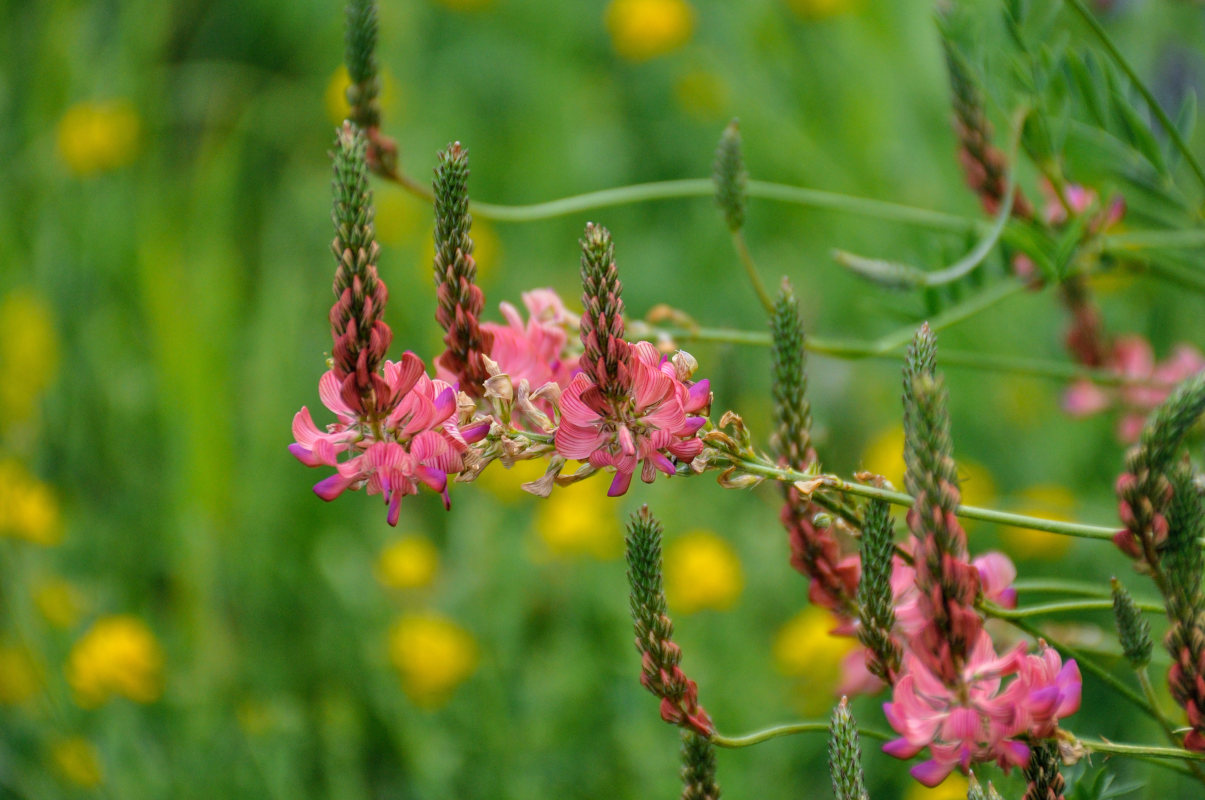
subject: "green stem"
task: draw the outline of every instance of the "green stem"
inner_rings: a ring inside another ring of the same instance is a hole
[[[711,735],[710,740],[716,746],[728,748],[740,748],[752,746],[771,739],[803,733],[822,732],[826,734],[829,730],[829,723],[824,721],[806,721],[775,726],[741,736],[731,737],[724,736],[716,732]],[[884,741],[890,740],[893,736],[877,730],[859,727],[859,735]]]
[[[1110,590],[1092,583],[1049,579],[1016,580],[1011,587],[1020,592],[1038,592],[1068,594],[1107,598],[1111,598]]]
[[[742,231],[738,229],[732,232],[732,239],[735,249],[756,294],[763,307],[770,316],[774,314],[774,304],[758,272],[748,247]]]
[[[1148,260],[1145,264],[1146,269],[1153,275],[1166,281],[1205,295],[1205,275],[1199,271],[1166,261],[1160,261]]]
[[[1100,237],[1099,241],[1104,252],[1119,254],[1124,254],[1137,250],[1193,249],[1205,246],[1205,229],[1188,229],[1187,230],[1153,231],[1134,231],[1118,234],[1107,234]]]
[[[1118,743],[1092,739],[1078,739],[1077,741],[1087,749],[1093,752],[1121,755],[1179,759],[1192,762],[1205,760],[1205,753],[1190,751],[1182,748],[1172,747],[1164,747]]]
[[[1008,609],[996,606],[990,606],[992,615],[1002,619],[1019,619],[1029,617],[1078,611],[1112,610],[1113,606],[1112,600],[1099,599],[1101,600],[1084,600],[1042,604],[1012,609]],[[1151,613],[1162,614],[1166,613],[1164,607],[1156,603],[1144,602],[1134,603],[1139,609]]]
[[[942,365],[1063,381],[1086,379],[1097,384],[1111,386],[1139,386],[1155,388],[1173,388],[1175,382],[1153,377],[1136,378],[1097,368],[1087,368],[1063,362],[952,350],[941,350]],[[719,328],[690,328],[654,327],[640,321],[633,321],[629,326],[630,333],[639,338],[656,339],[663,336],[673,340],[718,342],[741,345],[766,347],[771,345],[770,333]],[[899,360],[903,354],[896,352],[882,352],[878,343],[808,337],[804,346],[808,351],[819,355],[850,360],[866,359]]]
[[[1140,695],[1131,688],[1123,683],[1104,667],[1084,652],[1056,641],[1024,619],[1005,619],[1008,623],[1035,638],[1044,640],[1065,658],[1073,658],[1081,668],[1091,673],[1144,713],[1157,721],[1159,717],[1158,712]],[[990,616],[992,612],[985,607],[984,611]]]
[[[1112,41],[1108,34],[1081,0],[1064,0],[1067,4],[1080,16],[1117,64],[1128,77],[1193,171],[1201,185],[1205,188],[1205,172],[1187,145],[1177,127],[1170,119],[1152,93],[1145,85],[1128,61]]]
[[[915,502],[913,497],[905,493],[864,484],[846,481],[834,475],[812,475],[763,462],[737,456],[730,456],[732,463],[745,472],[782,481],[812,483],[818,488],[828,488],[839,492],[883,500],[896,505],[911,507]],[[961,505],[955,511],[957,516],[1081,538],[1111,541],[1117,528],[1056,520],[1052,520],[971,506]]]

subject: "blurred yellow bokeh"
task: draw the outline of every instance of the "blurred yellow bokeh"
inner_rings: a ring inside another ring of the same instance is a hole
[[[50,759],[57,773],[68,782],[83,788],[95,788],[103,782],[103,774],[99,754],[93,744],[83,737],[74,736],[56,740],[50,747]]]
[[[434,710],[450,700],[451,692],[475,672],[478,661],[478,647],[471,634],[452,620],[433,614],[403,616],[393,626],[389,635],[388,651],[391,662],[400,675],[403,691],[417,706]]]
[[[72,647],[67,661],[67,679],[75,694],[76,701],[84,708],[97,707],[117,695],[142,703],[154,702],[162,692],[164,657],[159,645],[149,628],[138,618],[126,614],[100,618]]]
[[[6,294],[0,304],[0,432],[16,422],[22,422],[30,418],[43,392],[56,375],[59,363],[59,342],[50,308],[40,296],[28,289],[17,289]]]
[[[695,12],[692,6],[684,0],[613,0],[606,9],[605,20],[615,50],[623,58],[634,61],[648,60],[676,50],[686,43],[692,36],[695,25]]]
[[[2,643],[0,647],[0,705],[10,706],[23,704],[29,700],[38,692],[40,681],[38,669],[25,648],[15,643]]]
[[[340,126],[350,113],[350,107],[347,100],[347,90],[351,84],[346,66],[341,64],[336,69],[329,80],[323,97],[323,101],[328,120],[335,126]],[[378,83],[379,91],[377,101],[383,112],[396,111],[395,106],[399,93],[396,81],[388,70],[381,67],[378,71]]]
[[[500,501],[508,505],[513,505],[525,502],[544,502],[521,488],[522,484],[537,480],[545,474],[549,464],[548,460],[540,458],[517,461],[508,469],[500,462],[491,463],[479,476],[473,485],[483,488]]]
[[[594,477],[568,486],[554,488],[550,496],[537,506],[535,529],[540,540],[552,555],[565,557],[590,556],[601,559],[617,558],[623,552],[623,534],[616,515],[617,501],[605,495],[608,475]]]
[[[60,577],[55,576],[40,580],[33,588],[33,597],[35,605],[44,618],[52,625],[61,629],[66,629],[75,625],[82,610],[82,602],[78,591],[71,583]]]
[[[903,455],[904,445],[903,428],[894,426],[883,430],[869,441],[863,456],[861,468],[886,477],[898,491],[904,491],[905,464]],[[992,504],[996,496],[995,482],[986,467],[972,460],[960,458],[954,453],[959,479],[962,505],[981,506]],[[968,521],[963,520],[964,527]]]
[[[907,790],[902,800],[966,800],[968,795],[969,783],[967,778],[957,772],[953,772],[939,785],[931,788],[915,781],[909,782]]]
[[[727,541],[710,531],[698,530],[674,539],[666,546],[664,554],[664,582],[668,605],[672,611],[685,614],[693,613],[706,608],[724,610],[731,607],[741,594],[743,587],[743,574],[740,561],[735,550]]]
[[[797,684],[800,689],[796,696],[800,711],[809,715],[821,714],[830,710],[834,702],[834,693],[841,680],[841,660],[858,647],[856,640],[842,636],[834,636],[829,632],[837,625],[833,615],[825,609],[815,606],[808,606],[785,623],[776,634],[772,649],[774,664],[779,672],[789,677],[798,679]]]
[[[674,83],[674,97],[679,107],[689,115],[701,121],[707,122],[725,118],[729,105],[731,92],[729,86],[720,75],[705,70],[697,69],[682,74]]]
[[[1019,514],[1057,521],[1073,521],[1077,503],[1074,494],[1065,487],[1045,484],[1027,488],[1019,493],[1010,510]],[[1057,559],[1066,554],[1073,545],[1072,537],[1011,526],[1002,526],[1000,532],[1006,551],[1012,556],[1019,559]]]
[[[439,551],[427,538],[411,535],[394,540],[383,549],[377,562],[375,573],[378,581],[385,587],[393,589],[409,589],[426,587],[433,583],[439,568]]]
[[[59,156],[71,172],[82,178],[121,167],[132,162],[138,154],[141,131],[141,120],[132,104],[124,99],[105,102],[82,102],[68,108],[58,123],[56,140]]]
[[[0,536],[7,536],[43,546],[57,545],[62,540],[62,527],[58,502],[50,487],[33,476],[17,460],[7,459],[0,462]]]
[[[374,228],[378,242],[387,246],[396,247],[412,243],[417,245],[420,240],[420,235],[429,225],[429,220],[426,215],[429,211],[422,208],[421,201],[395,185],[379,183],[374,186],[375,213],[374,220]]]
[[[482,10],[487,8],[493,4],[494,0],[435,0],[439,4],[453,10],[466,12]]]

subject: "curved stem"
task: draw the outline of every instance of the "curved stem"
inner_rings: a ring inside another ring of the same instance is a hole
[[[774,726],[742,736],[728,737],[716,732],[711,735],[710,742],[716,746],[736,749],[755,745],[774,738],[804,733],[820,732],[827,733],[829,729],[829,723],[824,721],[805,721]],[[889,734],[874,729],[858,727],[859,734],[866,737],[886,741],[892,738]]]
[[[1197,752],[1175,747],[1162,747],[1111,742],[1103,740],[1091,739],[1078,739],[1077,741],[1087,749],[1093,752],[1133,756],[1141,755],[1158,758],[1170,758],[1188,761],[1205,761],[1205,752]]]
[[[812,475],[767,463],[762,461],[730,455],[731,462],[745,472],[777,480],[810,484],[813,489],[828,488],[839,492],[880,499],[896,505],[911,507],[915,500],[910,494],[859,483],[846,481],[834,475]],[[1041,518],[964,505],[958,507],[955,512],[957,516],[1081,538],[1111,541],[1117,528]]]
[[[1043,604],[1012,609],[1008,609],[996,606],[990,606],[992,615],[1002,619],[1019,619],[1029,617],[1078,611],[1112,610],[1113,606],[1112,600],[1085,600]],[[1138,608],[1149,613],[1164,614],[1166,610],[1159,604],[1147,602],[1135,602]]]
[[[732,232],[732,239],[735,249],[756,294],[767,314],[772,316],[774,312],[774,304],[758,272],[748,247],[742,231],[738,229]]]
[[[1205,172],[1185,142],[1179,130],[1171,120],[1153,95],[1092,13],[1080,0],[1064,0],[1067,4],[1080,16],[1120,68],[1125,73],[1191,168],[1201,185],[1205,188]]]

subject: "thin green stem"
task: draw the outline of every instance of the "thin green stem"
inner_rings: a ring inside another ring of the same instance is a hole
[[[710,741],[716,746],[735,749],[752,746],[775,738],[803,733],[828,732],[830,724],[826,721],[807,721],[774,726],[742,736],[729,737],[716,733],[711,734]],[[873,729],[859,727],[859,735],[883,741],[891,740],[892,735]]]
[[[1176,747],[1163,747],[1110,742],[1102,740],[1081,738],[1076,740],[1088,750],[1092,752],[1120,755],[1178,759],[1191,762],[1200,761],[1205,761],[1205,753],[1192,751]]]
[[[1092,13],[1081,0],[1064,0],[1067,4],[1079,15],[1134,86],[1191,168],[1201,185],[1205,188],[1205,172],[1187,145],[1176,125],[1171,120],[1153,95]]]
[[[1092,583],[1053,579],[1032,579],[1028,580],[1017,580],[1011,586],[1020,593],[1035,592],[1067,594],[1106,598],[1111,598],[1111,593],[1109,589]]]
[[[738,256],[757,296],[767,314],[774,315],[774,304],[765,286],[753,260],[742,231],[738,229],[732,232],[732,240]]]
[[[1100,368],[1087,368],[1063,362],[943,349],[941,356],[943,366],[957,367],[1062,381],[1087,380],[1097,384],[1111,386],[1139,386],[1155,388],[1173,388],[1174,381],[1152,377],[1134,378]],[[628,329],[637,338],[716,342],[752,346],[770,347],[771,339],[769,333],[719,328],[691,328],[651,326],[640,321],[632,321]],[[808,337],[804,345],[807,350],[818,355],[849,360],[870,359],[901,360],[902,352],[882,352],[878,343]]]
[[[1043,639],[1065,658],[1073,658],[1081,668],[1091,673],[1148,716],[1157,721],[1159,717],[1158,712],[1140,695],[1124,683],[1083,651],[1069,646],[1055,640],[1024,619],[1005,619],[1007,623],[1037,639]],[[992,616],[991,610],[985,607],[984,612]]]
[[[813,475],[778,466],[759,459],[730,455],[730,462],[744,472],[786,482],[799,482],[809,486],[813,490],[825,488],[843,493],[884,500],[895,505],[910,507],[915,504],[914,498],[909,494],[866,484],[847,481],[830,474]],[[1111,541],[1117,528],[1048,519],[971,506],[961,505],[955,511],[956,516],[1080,538]]]
[[[1113,606],[1112,600],[1084,600],[1042,604],[1011,609],[992,606],[993,615],[1003,619],[1018,619],[1030,617],[1079,611],[1112,610]],[[1160,614],[1166,613],[1165,608],[1157,603],[1135,601],[1135,605],[1141,610],[1149,613]]]

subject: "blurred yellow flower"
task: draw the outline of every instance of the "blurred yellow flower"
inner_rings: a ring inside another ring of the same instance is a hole
[[[52,745],[50,751],[51,760],[57,772],[70,783],[85,788],[95,788],[103,782],[103,774],[99,754],[93,744],[82,737],[73,736],[55,741]]]
[[[905,462],[903,457],[904,435],[902,427],[893,426],[882,431],[869,442],[863,455],[861,468],[881,475],[888,479],[897,490],[904,491]],[[961,459],[955,454],[958,471],[962,503],[966,505],[979,506],[990,504],[996,496],[995,484],[990,472],[983,465],[968,459]]]
[[[968,795],[969,784],[967,778],[957,772],[953,772],[943,782],[936,787],[931,788],[915,781],[910,781],[903,800],[965,800]]]
[[[785,623],[776,635],[772,651],[777,670],[788,677],[796,678],[801,691],[797,694],[801,712],[809,715],[823,713],[831,709],[835,690],[841,678],[841,661],[858,646],[853,638],[835,636],[828,633],[837,625],[831,612],[816,606],[808,606]]]
[[[617,502],[607,496],[601,480],[592,478],[564,487],[555,487],[549,497],[538,505],[534,527],[540,539],[552,554],[558,556],[576,556],[587,555],[602,559],[617,558],[623,551],[623,535],[615,513]]]
[[[0,644],[0,705],[12,706],[24,703],[33,697],[38,691],[40,682],[38,669],[25,648],[11,643]]]
[[[351,114],[346,93],[351,83],[346,66],[341,64],[336,69],[328,82],[323,98],[323,102],[329,121],[338,127]],[[383,110],[392,110],[398,95],[397,84],[388,70],[381,68],[378,71],[379,88],[378,103]]]
[[[35,605],[44,618],[53,626],[64,629],[72,627],[78,620],[83,605],[78,592],[71,583],[61,577],[50,577],[40,581],[33,589],[33,596]]]
[[[58,503],[50,487],[35,478],[18,461],[7,459],[0,462],[0,536],[8,536],[44,546],[51,546],[59,543],[63,536]]]
[[[672,540],[667,546],[664,555],[664,580],[668,606],[675,612],[687,614],[706,608],[721,610],[729,608],[739,596],[743,588],[743,576],[740,561],[733,547],[725,540],[710,531],[698,530]]]
[[[393,626],[389,635],[388,651],[391,662],[400,674],[403,691],[417,706],[433,709],[444,705],[450,698],[452,691],[474,673],[478,660],[478,649],[475,641],[469,633],[453,621],[433,614],[403,616]]]
[[[1064,487],[1055,485],[1036,485],[1020,492],[1013,509],[1015,513],[1052,520],[1073,521],[1076,507],[1076,499],[1073,493]],[[1011,526],[1002,526],[1000,532],[1006,551],[1015,558],[1022,559],[1044,558],[1057,559],[1066,554],[1074,543],[1071,537]]]
[[[383,549],[376,566],[376,575],[379,582],[387,588],[398,589],[419,588],[429,586],[434,580],[439,568],[439,551],[428,539],[418,536],[404,536],[393,541]]]
[[[0,304],[0,429],[16,421],[24,421],[31,416],[42,393],[56,374],[59,361],[59,343],[50,308],[42,298],[28,289],[17,289],[6,294]]]
[[[67,679],[75,693],[77,702],[83,707],[95,707],[107,701],[113,695],[122,695],[137,702],[148,703],[158,699],[162,690],[163,655],[158,643],[145,623],[133,616],[117,615],[100,618],[72,647],[67,664]]]
[[[375,205],[374,228],[377,240],[383,244],[397,247],[412,240],[416,245],[420,240],[420,227],[424,227],[420,201],[404,192],[401,188],[390,184],[378,183],[374,193]]]
[[[526,501],[537,501],[537,498],[521,488],[522,484],[536,480],[544,475],[549,464],[548,460],[540,458],[518,461],[509,470],[498,461],[487,467],[475,481],[475,485],[481,486],[496,498],[507,505],[513,505]]]
[[[803,19],[820,19],[835,16],[852,10],[858,5],[857,0],[787,0],[787,4],[794,13]]]
[[[57,146],[59,154],[66,166],[76,175],[84,177],[123,166],[134,161],[139,147],[141,121],[132,104],[124,99],[106,102],[82,102],[70,107],[59,121],[57,129]]]
[[[666,54],[684,45],[691,38],[695,23],[695,13],[693,7],[684,0],[612,0],[606,10],[605,21],[615,49],[620,56],[633,61],[642,61]]]
[[[708,71],[696,69],[683,74],[675,81],[674,88],[675,99],[680,108],[691,116],[701,121],[710,122],[726,116],[730,94],[729,87],[719,75]]]

